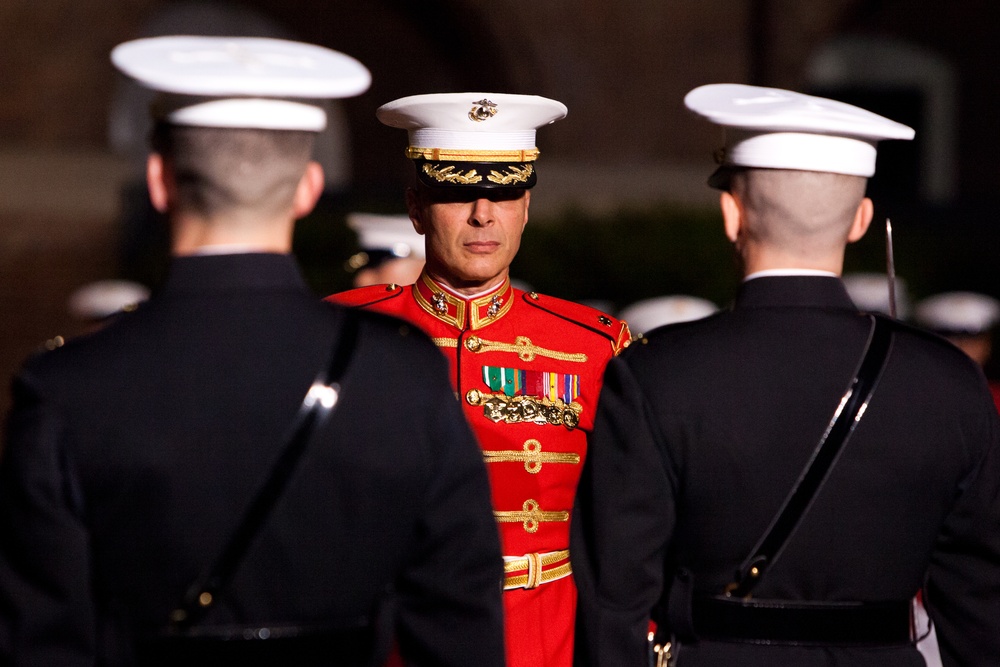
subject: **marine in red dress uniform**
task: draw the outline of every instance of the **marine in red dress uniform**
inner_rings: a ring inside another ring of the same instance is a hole
[[[407,321],[429,334],[449,360],[456,394],[480,442],[492,484],[493,502],[505,559],[504,597],[507,662],[512,667],[569,667],[572,663],[576,600],[569,549],[570,516],[606,363],[630,342],[627,325],[587,306],[513,288],[507,274],[528,217],[529,189],[534,183],[534,128],[564,116],[566,107],[557,102],[529,96],[474,93],[414,96],[381,107],[378,118],[387,124],[411,129],[409,155],[417,161],[418,185],[406,193],[409,212],[417,231],[425,235],[427,264],[416,284],[368,286],[330,297],[332,301],[389,314]],[[508,141],[512,132],[530,127],[530,144],[504,153],[493,141]],[[436,130],[421,136],[422,127]]]

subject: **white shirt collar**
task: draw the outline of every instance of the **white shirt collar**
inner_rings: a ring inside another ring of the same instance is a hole
[[[249,244],[216,244],[204,245],[197,248],[190,253],[192,255],[218,255],[239,254],[268,252],[260,246]]]
[[[773,269],[757,271],[748,275],[744,278],[744,282],[757,278],[765,277],[788,276],[804,276],[839,277],[837,273],[823,270],[786,268],[784,269]]]

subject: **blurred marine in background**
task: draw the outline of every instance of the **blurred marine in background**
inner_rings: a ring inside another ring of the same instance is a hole
[[[0,473],[0,665],[378,665],[393,639],[408,662],[419,665],[503,665],[499,551],[485,467],[449,385],[446,365],[429,339],[396,321],[323,304],[308,290],[290,253],[293,222],[310,211],[323,188],[322,169],[311,158],[314,136],[325,125],[325,114],[312,100],[358,95],[369,86],[369,72],[356,60],[321,47],[272,39],[169,37],[125,42],[111,54],[117,68],[159,92],[147,178],[151,202],[171,223],[173,257],[168,280],[158,295],[97,333],[30,360],[16,379]]]
[[[424,267],[424,248],[423,237],[416,232],[408,215],[381,215],[355,212],[347,215],[347,224],[357,235],[359,251],[350,257],[346,264],[346,270],[353,275],[353,287],[383,284],[411,285],[416,281]]]

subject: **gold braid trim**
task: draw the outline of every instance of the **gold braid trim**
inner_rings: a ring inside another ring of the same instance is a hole
[[[440,337],[433,337],[432,342],[437,346],[443,348],[458,348],[458,343],[457,339],[452,338]]]
[[[529,553],[520,558],[504,557],[504,590],[519,588],[533,589],[542,584],[557,580],[572,573],[569,549],[545,553]]]
[[[559,566],[546,570],[540,570],[541,566],[534,567],[527,574],[517,575],[506,575],[504,581],[504,590],[508,590],[520,588],[533,589],[542,584],[557,580],[566,576],[572,573],[572,567],[570,561]]]
[[[570,353],[551,350],[534,345],[527,336],[518,336],[513,344],[495,341],[490,341],[478,338],[467,341],[466,348],[475,353],[494,352],[508,352],[517,354],[520,360],[526,362],[531,362],[538,356],[563,361],[585,363],[589,360],[585,353]]]
[[[532,499],[528,499],[524,502],[522,511],[494,511],[495,519],[501,523],[516,523],[521,522],[526,532],[531,533],[537,532],[541,522],[569,522],[569,511],[544,511],[540,509],[538,502]]]
[[[523,451],[509,450],[483,450],[483,454],[485,463],[517,462],[524,462],[524,469],[531,474],[537,474],[541,470],[543,463],[557,463],[580,464],[580,455],[575,453],[547,452],[542,451],[541,443],[535,439],[529,439],[524,443]]]
[[[504,573],[511,573],[526,569],[530,567],[529,560],[529,556],[538,556],[539,564],[543,566],[550,565],[569,558],[571,552],[567,549],[543,554],[527,554],[522,558],[517,558],[509,560],[504,559]]]
[[[410,159],[423,159],[435,161],[476,162],[531,162],[536,160],[541,152],[537,148],[509,150],[469,150],[429,148],[411,146],[406,149],[406,156]]]

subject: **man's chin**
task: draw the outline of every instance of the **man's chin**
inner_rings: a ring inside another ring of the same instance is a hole
[[[454,281],[454,286],[461,289],[472,289],[474,288],[484,290],[501,283],[504,276],[493,273],[468,273],[460,276],[455,276]]]

